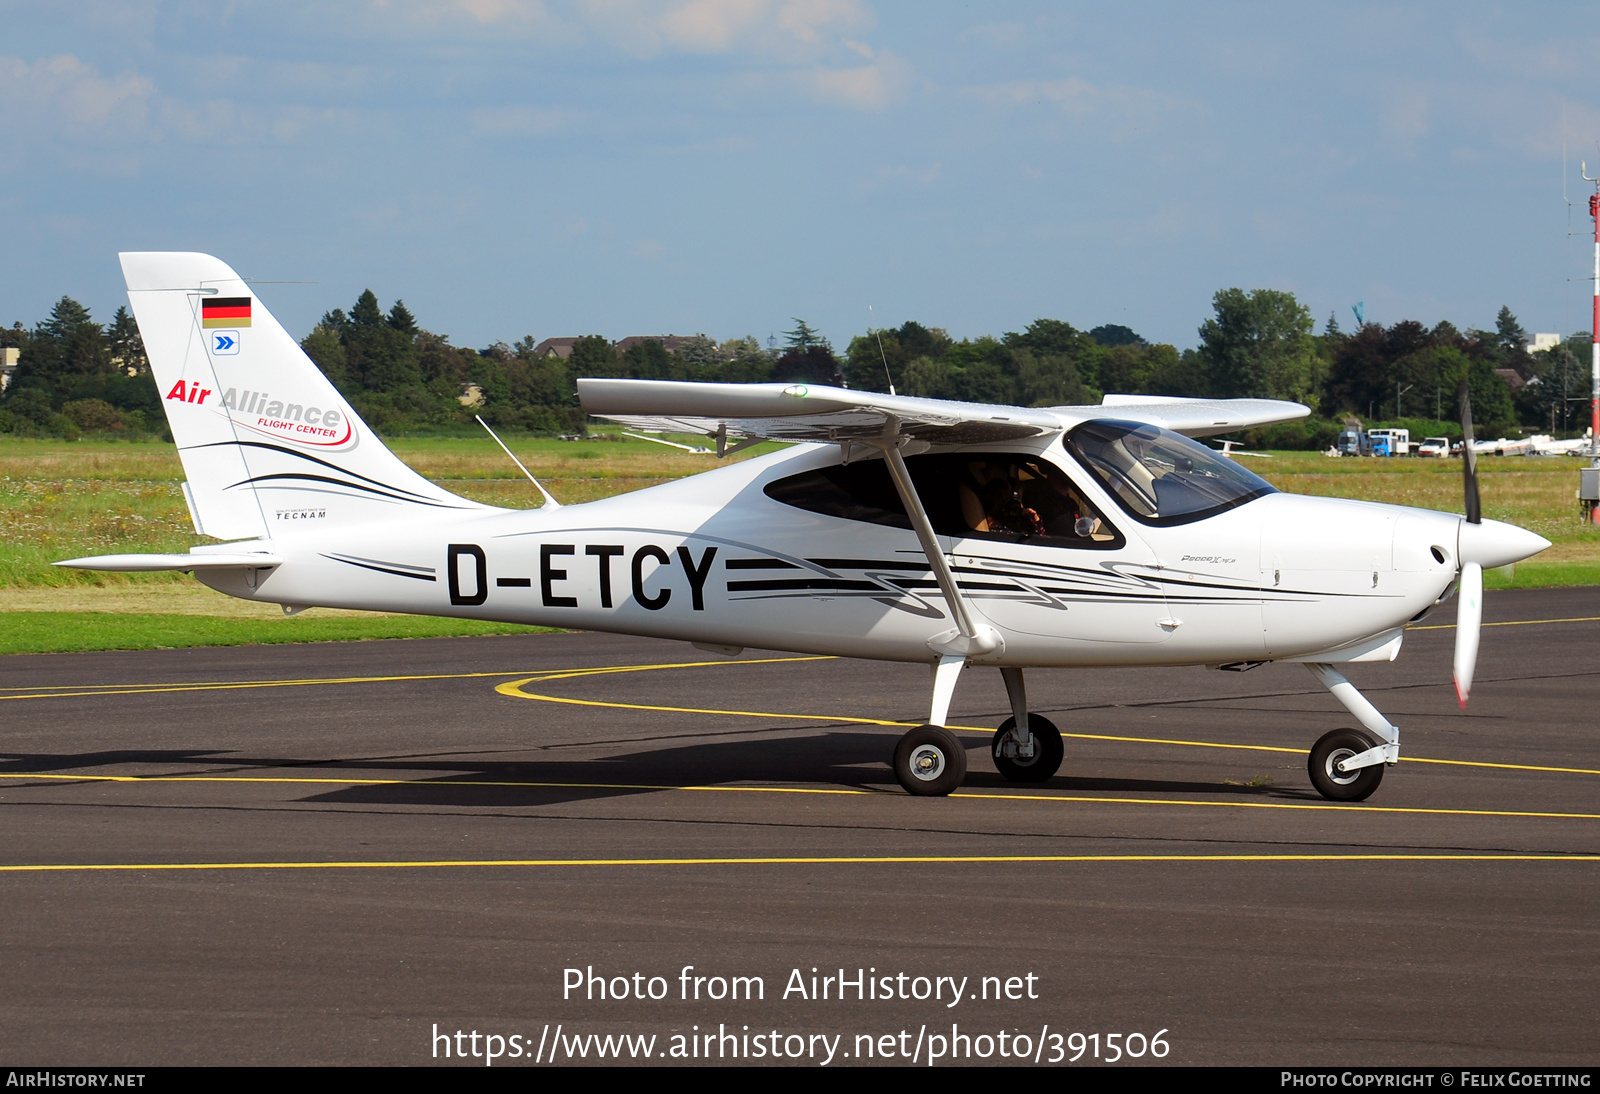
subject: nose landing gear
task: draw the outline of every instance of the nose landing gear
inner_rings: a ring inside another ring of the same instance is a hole
[[[1381,763],[1347,770],[1341,765],[1374,747],[1375,743],[1367,734],[1351,729],[1338,729],[1328,733],[1319,739],[1310,752],[1308,763],[1308,772],[1314,788],[1325,798],[1336,801],[1361,801],[1370,796],[1381,782],[1385,766]]]
[[[1391,723],[1331,664],[1308,662],[1306,666],[1362,724],[1365,731],[1342,729],[1329,732],[1317,741],[1309,756],[1308,770],[1313,786],[1326,799],[1337,801],[1361,801],[1370,796],[1381,782],[1384,766],[1397,763],[1399,758],[1399,729]]]

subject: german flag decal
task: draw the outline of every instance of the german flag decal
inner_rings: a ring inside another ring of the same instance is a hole
[[[216,298],[202,299],[202,328],[224,328],[249,327],[251,323],[251,298]]]

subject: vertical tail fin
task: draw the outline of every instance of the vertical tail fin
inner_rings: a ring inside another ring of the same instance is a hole
[[[185,494],[198,531],[224,539],[291,536],[299,532],[371,523],[417,512],[487,508],[444,491],[409,469],[383,445],[236,273],[219,259],[199,253],[146,252],[120,254],[130,299],[186,475]]]

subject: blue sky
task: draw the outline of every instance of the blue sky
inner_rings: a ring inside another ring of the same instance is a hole
[[[1591,5],[866,3],[862,0],[438,0],[0,3],[0,321],[35,323],[63,293],[82,299],[103,319],[123,301],[117,250],[207,250],[259,282],[258,294],[296,335],[370,285],[385,305],[402,296],[424,325],[464,345],[582,333],[782,334],[799,315],[841,345],[868,327],[916,319],[962,337],[1016,330],[1038,317],[1129,325],[1149,339],[1191,346],[1219,288],[1289,289],[1323,322],[1364,300],[1368,319],[1487,326],[1507,303],[1531,332],[1586,327],[1592,240],[1578,160],[1600,169],[1599,11]]]

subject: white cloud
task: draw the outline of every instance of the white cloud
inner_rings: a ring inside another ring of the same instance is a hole
[[[567,112],[557,109],[528,106],[482,107],[471,112],[473,131],[490,136],[519,136],[542,135],[557,131],[567,123],[569,117]]]
[[[982,41],[992,48],[1007,49],[1023,44],[1025,40],[1025,26],[1019,22],[1013,21],[974,26],[962,31],[959,37],[962,41],[971,40]]]
[[[883,165],[869,177],[858,181],[852,189],[856,197],[861,197],[887,187],[912,183],[922,187],[930,186],[942,176],[942,164],[935,163],[930,166],[918,168],[907,165]]]
[[[391,20],[397,17],[403,20],[435,25],[464,17],[479,25],[500,24],[519,24],[527,26],[544,26],[552,22],[553,18],[543,0],[373,0],[372,8],[382,19]]]
[[[135,74],[108,78],[73,55],[60,55],[31,63],[15,57],[0,57],[0,128],[58,130],[78,137],[117,138],[140,134],[145,129],[155,88],[150,80]]]
[[[1382,109],[1380,123],[1385,133],[1407,151],[1414,151],[1418,143],[1429,134],[1431,127],[1431,117],[1429,96],[1423,88],[1415,86],[1394,89],[1388,94]]]
[[[529,60],[537,64],[541,51],[581,48],[622,53],[642,59],[688,55],[724,57],[738,70],[731,74],[734,89],[781,89],[819,103],[853,109],[879,110],[896,100],[909,83],[910,67],[904,60],[871,45],[863,36],[877,25],[876,15],[863,0],[368,0],[346,32],[424,38],[445,49],[471,49],[488,35],[499,44],[529,49]],[[478,117],[475,126],[494,128],[494,120]]]
[[[1042,105],[1053,107],[1066,116],[1079,120],[1094,120],[1112,123],[1123,129],[1148,128],[1175,118],[1200,112],[1200,104],[1148,88],[1118,84],[1096,85],[1077,77],[1054,80],[1017,81],[966,88],[965,93],[994,105],[1019,107]]]
[[[542,23],[548,20],[548,13],[541,0],[455,0],[456,6],[480,23],[490,23],[509,19],[532,24]]]
[[[800,75],[800,84],[811,99],[822,104],[875,111],[884,109],[900,96],[910,83],[911,66],[888,51],[880,51],[872,64],[851,68],[815,68]]]
[[[1480,32],[1462,32],[1455,39],[1466,54],[1485,68],[1520,78],[1543,82],[1553,79],[1590,79],[1593,68],[1593,59],[1600,47],[1600,38],[1572,36],[1531,43],[1508,42],[1504,37]]]
[[[738,41],[760,28],[771,16],[771,5],[765,0],[694,0],[668,10],[655,21],[667,41],[682,48],[694,51],[718,53],[732,49]]]
[[[530,34],[547,43],[591,36],[639,57],[671,52],[745,56],[753,60],[791,64],[809,63],[861,44],[845,40],[872,28],[877,20],[862,0],[548,0],[377,0],[371,10],[383,19],[418,25],[440,33],[452,22],[475,30],[489,28],[501,33]]]
[[[777,16],[777,27],[804,42],[815,44],[823,41],[825,37],[852,30],[870,28],[874,22],[871,12],[855,0],[789,0],[782,4]]]

